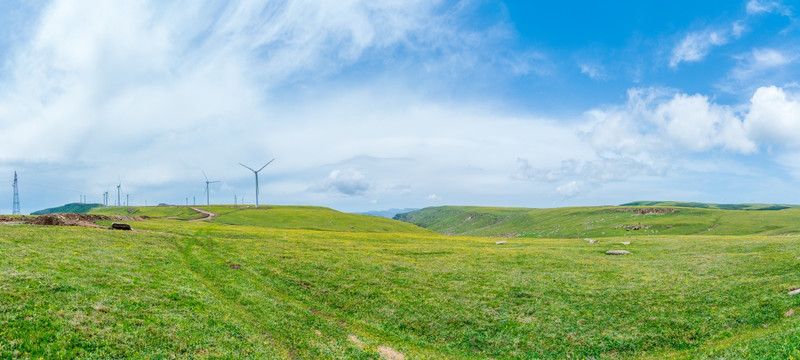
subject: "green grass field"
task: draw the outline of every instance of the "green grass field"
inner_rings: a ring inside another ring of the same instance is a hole
[[[138,208],[139,214],[162,212],[161,218],[130,222],[137,231],[129,232],[90,228],[0,224],[0,359],[27,358],[126,358],[383,359],[499,359],[626,358],[676,359],[800,358],[800,297],[786,294],[800,283],[800,235],[649,235],[633,237],[605,237],[593,245],[581,239],[510,238],[501,246],[496,238],[444,236],[407,224],[384,219],[339,213],[325,208],[287,207],[243,210],[222,206],[202,208],[222,214],[211,221],[189,222],[169,218],[192,218],[181,210]],[[633,253],[625,256],[605,256],[605,250],[625,248]],[[782,228],[791,228],[798,218],[788,214]]]
[[[188,207],[182,206],[152,206],[148,207],[97,207],[90,209],[87,213],[92,214],[126,216],[143,216],[184,220],[192,219],[202,217],[202,215],[192,210]]]
[[[539,209],[517,208],[463,207],[446,206],[427,208],[399,215],[395,218],[447,235],[493,236],[550,238],[570,238],[657,235],[765,235],[800,234],[800,208],[794,207],[778,210],[728,210],[693,207],[661,206],[616,206]]]

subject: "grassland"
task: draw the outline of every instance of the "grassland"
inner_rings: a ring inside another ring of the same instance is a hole
[[[86,213],[92,214],[124,216],[144,216],[160,218],[164,218],[182,220],[188,220],[202,217],[203,216],[189,207],[181,206],[151,206],[147,207],[94,207]]]
[[[713,209],[728,210],[779,210],[792,208],[796,208],[796,205],[780,204],[717,204],[709,203],[689,202],[667,201],[637,201],[624,204],[620,206],[648,206],[671,207],[687,207]]]
[[[500,246],[493,238],[442,236],[402,223],[388,232],[366,232],[374,218],[360,216],[318,220],[314,211],[336,217],[331,210],[287,207],[284,215],[268,218],[269,210],[240,211],[230,207],[202,207],[227,212],[212,221],[188,222],[165,218],[131,222],[137,232],[118,232],[95,228],[0,225],[0,358],[159,358],[376,359],[402,355],[407,359],[661,358],[675,359],[800,358],[800,313],[800,297],[786,294],[800,283],[800,236],[647,235],[635,237],[607,237],[592,245],[584,240],[515,238]],[[623,248],[620,241],[629,241],[630,256],[606,256],[605,250]],[[271,225],[294,217],[295,222],[282,228]]]
[[[800,208],[794,207],[778,210],[727,210],[692,207],[662,206],[616,206],[539,209],[517,208],[467,207],[444,206],[427,208],[399,215],[395,218],[447,235],[494,236],[552,238],[615,237],[620,236],[663,235],[761,235],[800,234]]]

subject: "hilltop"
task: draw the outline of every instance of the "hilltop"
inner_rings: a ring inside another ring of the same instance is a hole
[[[674,207],[687,207],[712,209],[731,210],[780,210],[799,207],[797,205],[777,204],[717,204],[709,203],[689,202],[667,201],[638,201],[622,204],[619,206],[645,206]]]
[[[104,206],[101,204],[93,204],[75,203],[71,203],[58,207],[50,208],[36,211],[31,213],[31,215],[43,215],[55,213],[77,213],[79,214],[88,213],[91,209]]]
[[[749,235],[758,234],[767,235],[800,233],[800,208],[793,206],[759,205],[738,205],[737,208],[746,208],[752,210],[725,210],[708,205],[687,207],[661,202],[638,206],[644,202],[638,202],[633,205],[539,209],[455,206],[431,207],[403,214],[398,214],[395,219],[415,224],[442,234],[451,235],[556,238],[572,238],[651,235]]]

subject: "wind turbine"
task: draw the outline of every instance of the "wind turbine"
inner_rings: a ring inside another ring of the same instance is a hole
[[[117,186],[118,197],[117,206],[122,206],[121,203],[121,179],[119,183]]]
[[[203,170],[203,174],[206,180],[206,189],[207,201],[207,205],[210,205],[210,201],[209,186],[210,183],[216,183],[220,181],[209,181],[206,175]]]
[[[252,171],[255,175],[255,181],[256,187],[255,191],[256,195],[255,207],[258,208],[259,187],[258,184],[258,173],[275,160],[276,159],[272,159],[258,170],[255,170],[241,163],[238,163],[242,166]]]

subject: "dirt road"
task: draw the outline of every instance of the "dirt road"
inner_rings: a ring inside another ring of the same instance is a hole
[[[194,211],[204,215],[203,216],[203,217],[198,218],[189,220],[190,221],[200,221],[209,220],[214,218],[218,216],[220,214],[218,214],[193,207],[189,207]]]

